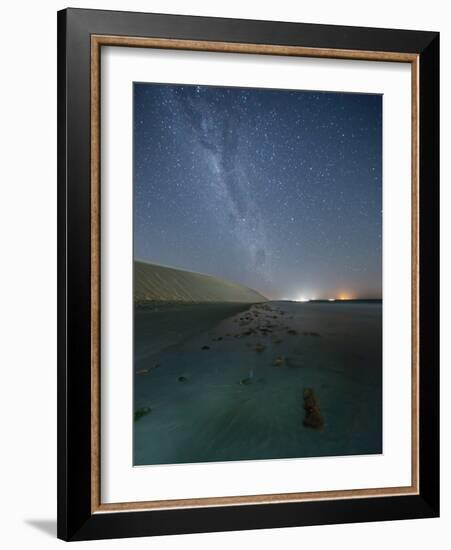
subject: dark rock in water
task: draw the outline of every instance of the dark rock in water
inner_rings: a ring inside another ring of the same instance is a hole
[[[137,370],[136,373],[137,374],[147,374],[152,370],[158,368],[160,365],[157,363],[149,368],[145,368]]]
[[[304,331],[303,334],[305,336],[315,337],[319,337],[320,335],[319,333],[311,331]]]
[[[245,378],[240,380],[240,385],[248,385],[252,383],[252,379],[250,378]]]
[[[320,412],[316,410],[314,410],[308,413],[307,413],[305,417],[303,422],[304,426],[316,429],[320,429],[322,428],[324,424],[323,419]]]
[[[304,426],[316,429],[321,429],[324,425],[324,421],[321,413],[320,408],[313,389],[311,388],[306,388],[303,393],[305,416],[303,422]]]
[[[296,335],[298,334],[296,330],[294,329],[289,329],[288,328],[287,333],[291,335]]]
[[[179,376],[177,379],[178,382],[180,382],[184,383],[188,381],[188,378],[184,376]]]
[[[286,358],[283,356],[279,356],[274,360],[273,365],[277,367],[283,367],[286,363]]]
[[[200,349],[205,350],[209,350],[210,348],[209,346],[205,345]]]
[[[277,339],[275,340],[274,341],[275,344],[279,344],[283,341],[281,339]]]
[[[134,420],[135,422],[142,418],[143,417],[149,414],[152,410],[150,407],[142,407],[134,412]]]
[[[256,347],[255,345],[255,351],[258,352],[262,352],[264,351],[266,346],[260,343],[257,343]]]
[[[218,341],[222,341],[223,339],[223,337],[218,337],[217,339]]]
[[[315,407],[316,405],[316,397],[313,389],[311,388],[305,388],[303,392],[304,406],[305,410],[308,410]]]

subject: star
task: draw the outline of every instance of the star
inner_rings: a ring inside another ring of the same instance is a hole
[[[134,256],[148,261],[209,274],[235,281],[277,298],[299,292],[299,281],[303,280],[311,295],[327,298],[336,294],[341,284],[366,297],[381,297],[382,286],[382,99],[379,95],[266,89],[144,83],[134,83],[134,150],[133,159],[134,217]],[[342,281],[345,272],[349,280]]]

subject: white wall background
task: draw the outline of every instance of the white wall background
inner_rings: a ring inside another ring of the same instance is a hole
[[[67,6],[66,2],[51,0],[42,3],[26,1],[2,5],[2,30],[0,104],[0,251],[2,262],[0,273],[0,443],[0,541],[4,548],[52,548],[63,544],[56,537],[56,11]],[[450,113],[451,19],[445,2],[439,0],[400,2],[385,0],[370,3],[359,0],[328,0],[300,3],[289,0],[229,0],[225,3],[202,0],[107,1],[71,0],[71,7],[114,9],[320,23],[434,30],[441,32],[442,61],[442,281],[451,281],[450,242],[451,229],[450,202],[450,152],[451,146]],[[451,492],[450,473],[451,453],[451,400],[445,390],[450,387],[450,286],[442,285],[442,519],[427,520],[196,535],[83,543],[83,547],[142,548],[150,544],[156,549],[224,548],[256,546],[260,548],[317,548],[376,549],[401,545],[414,550],[432,546],[442,548],[451,534]]]

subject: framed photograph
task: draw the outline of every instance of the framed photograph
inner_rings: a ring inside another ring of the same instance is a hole
[[[69,9],[58,13],[58,187],[59,199],[58,537],[76,540],[431,517],[439,515],[438,229],[439,223],[439,34],[431,32]]]

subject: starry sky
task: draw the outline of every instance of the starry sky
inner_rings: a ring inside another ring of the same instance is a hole
[[[382,95],[142,83],[134,83],[134,257],[138,259],[226,278],[259,291],[271,299],[381,298],[382,294]]]

